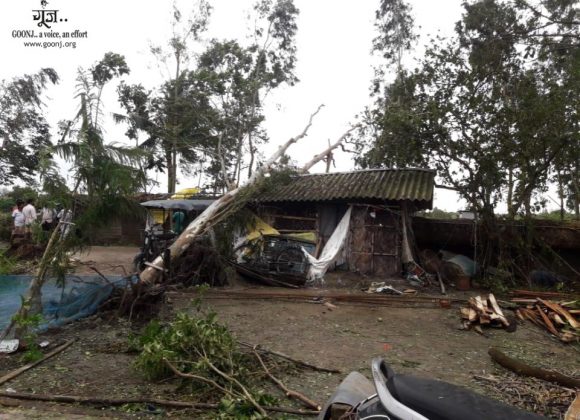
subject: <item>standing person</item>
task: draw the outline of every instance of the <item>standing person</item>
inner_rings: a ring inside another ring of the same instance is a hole
[[[22,212],[24,216],[25,220],[25,229],[26,233],[30,233],[31,229],[31,225],[37,220],[37,213],[35,208],[33,204],[34,200],[31,198],[27,200],[27,204],[23,207]]]
[[[19,198],[16,202],[16,206],[13,210],[12,215],[14,225],[14,229],[13,234],[22,234],[24,231],[25,221],[25,217],[22,211],[25,203],[21,200]]]
[[[45,231],[49,231],[53,228],[55,219],[55,209],[51,208],[48,204],[42,208],[41,213],[41,225],[43,230]]]
[[[180,235],[184,229],[185,214],[183,211],[179,210],[175,212],[174,211],[172,219],[173,223],[173,231],[178,235]]]
[[[16,202],[16,206],[12,212],[13,224],[13,228],[10,240],[11,245],[13,243],[15,238],[19,237],[23,237],[24,233],[25,219],[22,211],[24,204],[23,200],[18,199]]]

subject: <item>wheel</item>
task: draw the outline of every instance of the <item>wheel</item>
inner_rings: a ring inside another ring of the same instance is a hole
[[[302,273],[306,270],[307,261],[302,249],[295,247],[289,247],[284,249],[280,252],[276,258],[276,268],[278,272],[282,273],[287,272],[298,273]]]
[[[146,267],[144,263],[145,263],[145,256],[143,252],[140,252],[134,257],[133,261],[133,265],[134,271],[141,273],[140,272]]]

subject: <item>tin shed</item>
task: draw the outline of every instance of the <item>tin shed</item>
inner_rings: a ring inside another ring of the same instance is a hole
[[[405,169],[375,169],[323,174],[310,174],[293,177],[287,184],[259,196],[253,204],[261,218],[277,229],[280,233],[310,235],[316,242],[315,257],[319,254],[348,207],[353,206],[348,237],[341,258],[335,263],[346,269],[364,274],[385,277],[400,275],[402,268],[403,222],[409,223],[410,217],[403,217],[419,210],[432,208],[435,171],[425,169],[409,168]],[[412,242],[412,232],[408,241]]]

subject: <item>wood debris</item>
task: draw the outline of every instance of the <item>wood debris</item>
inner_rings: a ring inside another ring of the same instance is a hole
[[[571,300],[563,301],[549,300],[546,292],[520,291],[514,291],[515,297],[510,300],[519,306],[516,310],[516,314],[519,319],[523,321],[527,320],[545,330],[565,343],[575,342],[580,340],[580,323],[578,309],[580,306],[580,300]],[[554,298],[566,296],[554,293]],[[533,296],[535,292],[537,296]]]
[[[463,329],[473,329],[478,333],[483,334],[482,326],[490,326],[502,328],[506,328],[510,332],[514,330],[515,324],[509,321],[499,306],[495,297],[492,293],[483,298],[480,296],[471,297],[467,302],[468,306],[460,308]]]

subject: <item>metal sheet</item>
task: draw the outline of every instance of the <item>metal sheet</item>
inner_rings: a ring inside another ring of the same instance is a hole
[[[154,200],[148,201],[141,203],[141,206],[148,208],[157,209],[171,209],[176,210],[176,209],[188,211],[196,210],[197,211],[203,211],[212,204],[215,200],[202,199],[198,200]]]

